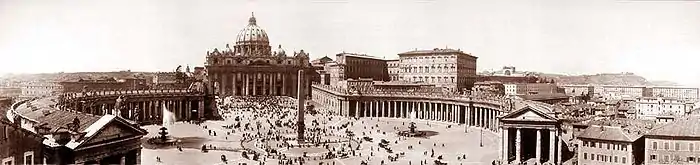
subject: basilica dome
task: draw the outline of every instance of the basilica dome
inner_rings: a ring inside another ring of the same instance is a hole
[[[241,30],[237,35],[235,43],[234,50],[235,54],[238,54],[246,56],[267,56],[271,55],[271,49],[269,45],[269,40],[267,34],[264,29],[263,29],[257,25],[256,19],[253,14],[248,21],[248,25]]]
[[[267,34],[262,28],[258,26],[256,22],[256,19],[253,15],[249,20],[249,24],[240,31],[237,35],[236,44],[239,44],[247,42],[269,42]]]

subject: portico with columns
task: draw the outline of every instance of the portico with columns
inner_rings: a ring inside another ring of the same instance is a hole
[[[501,129],[498,127],[499,121],[499,116],[504,114],[499,105],[493,103],[481,102],[481,100],[461,99],[433,98],[428,98],[416,97],[412,95],[383,95],[361,94],[363,95],[342,93],[342,90],[336,90],[331,86],[322,86],[319,84],[312,85],[312,100],[327,108],[331,111],[340,113],[342,116],[359,118],[364,117],[411,118],[408,114],[412,111],[416,111],[416,119],[463,124],[466,132],[469,127],[478,127],[497,132]]]
[[[518,163],[527,161],[533,159],[540,163],[550,162],[551,163],[561,164],[561,149],[562,144],[560,139],[561,133],[561,123],[556,117],[553,110],[549,107],[538,105],[531,105],[529,104],[500,118],[501,136],[502,147],[500,157],[504,163]]]
[[[163,113],[163,106],[173,113],[178,121],[195,121],[217,113],[214,109],[207,110],[205,103],[205,95],[201,93],[194,93],[184,90],[127,90],[123,91],[103,91],[89,95],[77,95],[65,94],[61,103],[58,107],[63,110],[72,110],[97,115],[114,115],[144,124],[162,123]],[[117,105],[116,101],[120,96],[124,99]]]

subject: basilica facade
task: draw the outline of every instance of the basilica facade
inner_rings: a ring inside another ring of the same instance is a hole
[[[214,89],[219,96],[288,96],[297,97],[298,82],[304,83],[302,91],[307,91],[306,94],[310,93],[310,78],[314,72],[313,71],[309,61],[309,54],[302,50],[288,54],[280,45],[273,50],[269,42],[268,36],[264,29],[258,26],[255,16],[251,16],[246,27],[244,27],[238,34],[232,47],[228,43],[223,50],[216,48],[212,51],[207,51],[206,62],[205,66],[207,70],[209,81],[214,81]],[[304,70],[304,76],[298,76],[297,74],[299,70]]]

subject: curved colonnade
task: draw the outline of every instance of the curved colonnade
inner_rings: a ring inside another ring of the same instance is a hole
[[[367,92],[359,93],[325,85],[314,84],[312,87],[312,100],[322,105],[330,110],[334,114],[347,117],[380,117],[403,118],[411,118],[409,115],[412,110],[416,111],[416,119],[420,119],[436,121],[456,123],[479,127],[496,132],[500,131],[498,117],[506,114],[505,107],[506,103],[506,99],[495,97],[481,97],[473,95],[444,95],[433,92],[426,93],[418,92],[391,92],[387,91]]]
[[[178,121],[197,120],[212,115],[211,112],[205,111],[205,94],[203,93],[190,90],[178,89],[164,89],[160,90],[134,90],[89,92],[79,93],[66,93],[60,96],[60,100],[57,108],[64,110],[72,110],[101,116],[107,114],[116,115],[130,120],[139,122],[141,124],[149,124],[162,123],[163,115],[163,106],[173,113]],[[122,101],[117,106],[117,100]]]

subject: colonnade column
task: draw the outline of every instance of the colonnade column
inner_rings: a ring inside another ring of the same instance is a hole
[[[186,114],[185,112],[187,120],[191,120],[192,118],[192,110],[191,103],[193,103],[189,100],[186,100],[185,102],[185,106],[187,110]]]
[[[520,128],[516,128],[516,136],[515,147],[516,147],[515,151],[516,155],[515,162],[520,162],[521,150],[520,151],[521,145],[521,130]]]
[[[475,123],[476,121],[475,126],[477,127],[481,127],[481,113],[480,115],[481,109],[479,107],[475,107]]]
[[[441,103],[436,103],[437,112],[438,116],[437,117],[437,121],[443,121],[444,117],[443,119],[444,113],[444,109],[443,111],[444,105]]]
[[[556,150],[557,154],[555,159],[557,160],[557,164],[562,164],[561,155],[562,151],[561,153],[562,147],[561,143],[562,141],[556,138],[558,137],[556,136],[560,135],[560,131],[559,133],[558,130],[555,129],[554,132],[556,133],[553,139],[555,139],[557,147],[556,145],[555,148],[556,146]]]
[[[430,103],[430,107],[432,112],[432,116],[431,120],[436,120],[437,118],[437,112],[436,103]]]
[[[554,160],[555,162],[554,156],[555,158],[555,132],[551,129],[548,130],[550,135],[549,138],[549,156],[549,162],[555,163]]]
[[[461,114],[460,110],[461,112],[461,105],[457,105],[457,103],[454,108],[455,108],[455,121],[456,123],[460,123]]]
[[[394,116],[391,117],[397,117],[396,114],[396,101],[391,101],[390,103],[391,109],[390,107],[391,111],[390,113]]]
[[[371,108],[372,102],[368,101],[364,101],[365,108],[364,113],[365,116],[363,117],[371,117]]]
[[[377,117],[385,117],[384,114],[384,110],[386,109],[385,106],[385,101],[380,101],[380,103],[379,116]]]
[[[508,130],[509,129],[506,128],[502,129],[502,161],[505,165],[506,164],[508,163],[509,153],[509,135]]]
[[[353,109],[351,110],[354,111],[354,116],[350,116],[353,117],[359,118],[361,112],[360,107],[361,109],[361,105],[360,101],[354,101],[355,103],[355,105]]]
[[[465,115],[464,113],[465,119],[465,124],[467,127],[471,126],[471,107],[467,105],[465,107]]]
[[[372,114],[373,116],[371,117],[378,117],[379,113],[378,115],[379,109],[379,101],[373,101],[374,109]]]
[[[540,129],[536,129],[536,157],[535,157],[537,162],[540,163],[541,157],[541,131]]]

